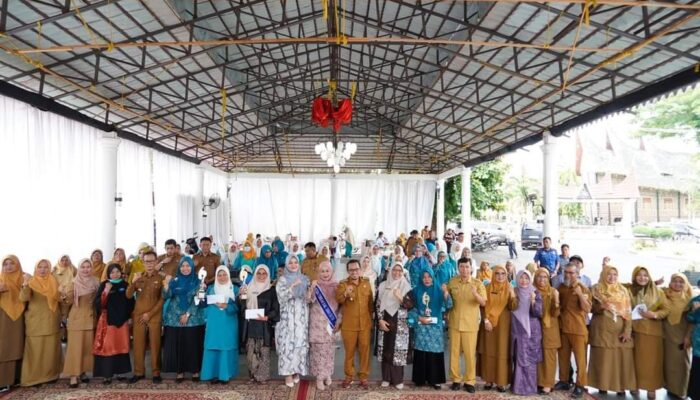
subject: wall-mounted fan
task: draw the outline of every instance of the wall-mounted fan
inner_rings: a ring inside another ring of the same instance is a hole
[[[213,210],[217,208],[220,204],[221,203],[221,199],[218,193],[214,193],[206,200],[202,206],[202,215],[205,219],[207,216],[207,209]]]

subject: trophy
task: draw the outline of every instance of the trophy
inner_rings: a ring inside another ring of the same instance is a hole
[[[206,295],[206,286],[202,287],[200,284],[200,287],[197,293],[197,298],[202,301],[205,299]],[[207,273],[206,269],[202,267],[199,271],[198,273],[198,277],[201,282],[204,283],[205,279],[206,279]]]
[[[247,286],[247,284],[246,280],[248,276],[249,275],[247,270],[244,267],[239,273],[239,278],[243,285],[246,286]],[[247,293],[243,293],[245,294],[241,294],[240,298],[243,300],[247,300]]]
[[[425,292],[422,297],[422,302],[425,306],[425,308],[424,313],[426,317],[431,317],[431,311],[429,307],[430,297],[427,292]]]

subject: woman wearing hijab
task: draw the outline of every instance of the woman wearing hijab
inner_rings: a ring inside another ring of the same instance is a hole
[[[309,312],[309,333],[310,351],[309,356],[310,374],[317,378],[317,389],[323,390],[330,385],[334,369],[335,349],[335,333],[339,330],[340,326],[338,319],[334,320],[335,325],[331,327],[332,316],[327,316],[319,298],[326,304],[330,315],[338,316],[339,307],[335,297],[335,291],[338,284],[333,275],[333,270],[329,261],[322,261],[319,265],[318,280],[312,281],[309,292],[309,301],[311,305]]]
[[[445,251],[439,251],[437,257],[437,262],[433,268],[434,274],[438,285],[447,284],[452,277],[454,276],[451,262],[450,262]]]
[[[235,271],[241,271],[244,267],[248,266],[252,272],[256,266],[256,251],[253,245],[252,241],[246,241],[243,246],[242,250],[238,254],[234,262],[233,269]]]
[[[201,283],[195,271],[195,266],[192,258],[185,256],[180,259],[175,279],[166,274],[163,290],[163,296],[165,303],[163,314],[164,339],[163,352],[163,365],[162,372],[176,372],[176,382],[181,383],[184,379],[184,373],[190,373],[194,382],[198,381],[203,355],[205,324],[203,310],[195,304],[195,298],[199,290]]]
[[[369,281],[373,296],[373,298],[376,293],[376,283],[378,278],[375,272],[371,266],[371,256],[363,256],[361,260],[361,268],[360,272],[361,276],[367,278]]]
[[[272,246],[273,254],[277,260],[277,265],[283,265],[286,261],[286,259],[289,254],[285,249],[284,243],[278,236],[273,242]]]
[[[485,285],[489,284],[492,278],[492,271],[488,262],[484,260],[485,261],[481,261],[479,268],[476,273],[476,279],[480,281]]]
[[[456,264],[457,266],[457,262],[461,257],[462,248],[460,243],[458,242],[454,242],[451,246],[451,250],[448,254],[448,256],[455,266]]]
[[[408,271],[410,279],[411,287],[415,288],[418,286],[421,280],[422,272],[426,269],[431,269],[430,264],[427,257],[424,254],[424,250],[423,246],[418,245],[415,249],[414,254],[408,265]]]
[[[32,386],[57,380],[61,372],[62,356],[60,341],[60,311],[59,304],[62,300],[59,293],[57,281],[51,273],[51,265],[48,260],[43,259],[36,263],[33,278],[25,274],[19,297],[20,301],[28,303],[25,313],[25,340],[21,376],[21,386]]]
[[[634,344],[632,340],[631,301],[629,292],[623,285],[618,282],[618,270],[613,266],[603,267],[598,283],[592,287],[592,317],[589,329],[590,353],[588,372],[588,382],[590,386],[598,388],[601,393],[605,393],[610,390],[624,396],[625,390],[634,390],[637,386],[636,378],[634,372]]]
[[[91,253],[90,260],[93,266],[93,274],[100,282],[104,272],[105,274],[106,265],[104,262],[104,258],[102,250],[96,249]]]
[[[242,334],[243,342],[245,346],[247,365],[251,381],[264,384],[270,377],[270,351],[274,337],[273,325],[279,320],[279,305],[275,288],[271,286],[270,273],[268,267],[264,265],[258,265],[253,280],[249,285],[241,287],[240,298],[242,308],[253,310],[263,310],[257,318],[244,319]]]
[[[230,273],[227,267],[222,265],[216,268],[215,281],[207,290],[206,302],[200,303],[203,307],[206,303],[205,316],[206,325],[201,375],[202,380],[225,384],[238,374],[238,308],[236,302],[236,297],[238,290],[231,282]],[[206,283],[201,283],[202,290],[206,287]],[[227,332],[223,336],[221,332]]]
[[[482,325],[479,332],[478,349],[480,360],[481,377],[486,383],[484,388],[488,390],[492,389],[495,383],[499,392],[504,393],[511,376],[510,349],[510,337],[511,311],[517,306],[517,300],[514,289],[507,280],[507,271],[503,266],[498,265],[493,268],[493,280],[486,286],[487,302],[484,309]]]
[[[304,261],[305,254],[303,250],[300,246],[298,242],[294,241],[296,242],[292,242],[291,248],[291,252],[287,255],[295,255],[299,261],[300,263]],[[285,263],[282,263],[278,265],[282,265]],[[286,262],[286,258],[284,261]]]
[[[74,279],[67,297],[67,301],[70,306],[70,310],[67,319],[67,329],[68,341],[66,349],[66,356],[63,370],[63,374],[70,377],[69,387],[78,388],[78,379],[86,382],[90,381],[86,373],[92,373],[94,360],[92,353],[92,349],[94,338],[94,325],[95,317],[93,305],[95,295],[99,286],[99,281],[94,275],[91,260],[84,259],[79,262],[77,275]]]
[[[117,248],[114,252],[112,258],[108,263],[108,265],[115,264],[119,264],[120,270],[124,276],[125,282],[128,277],[130,272],[130,266],[126,258],[126,254],[123,248]],[[106,268],[100,278],[101,282],[111,278],[108,277],[109,272]]]
[[[664,342],[664,375],[665,387],[669,394],[679,398],[685,398],[689,380],[689,374],[691,362],[689,330],[686,318],[692,296],[692,289],[685,274],[681,273],[673,273],[669,286],[664,292],[667,299],[669,314],[663,322]]]
[[[77,269],[73,264],[69,256],[66,254],[61,257],[53,268],[52,273],[58,284],[58,289],[60,297],[67,298],[67,294],[72,290],[73,280],[77,273]],[[61,317],[61,341],[64,342],[67,340],[66,331],[66,323],[71,303],[62,301],[59,306]]]
[[[632,297],[632,309],[644,303],[646,310],[641,312],[642,319],[632,321],[632,327],[634,342],[634,349],[635,371],[638,388],[647,390],[647,398],[654,399],[656,390],[663,387],[663,329],[662,320],[668,315],[669,311],[664,292],[657,288],[646,267],[639,266],[634,269],[630,289]]]
[[[278,261],[276,257],[273,253],[271,245],[266,244],[261,247],[260,257],[256,260],[256,265],[258,269],[261,264],[267,266],[269,271],[271,280],[275,280],[277,278],[276,275],[278,265]]]
[[[557,354],[558,350],[561,346],[561,338],[559,326],[560,305],[559,292],[550,285],[550,276],[549,271],[545,268],[538,268],[535,274],[534,283],[542,299],[542,316],[541,320],[542,330],[542,361],[538,364],[537,371],[537,384],[541,389],[543,394],[549,394],[555,383],[555,377],[557,365]]]
[[[127,284],[123,278],[124,274],[119,263],[110,263],[106,269],[107,279],[102,282],[97,290],[93,306],[98,317],[92,352],[94,356],[93,377],[103,377],[103,384],[110,384],[114,375],[122,375],[131,371],[131,364],[129,354],[129,327],[127,322],[131,317],[134,306],[134,300],[126,297]]]
[[[234,277],[239,271],[234,269],[234,264],[240,252],[237,242],[231,242],[222,262],[223,264],[228,266]]]
[[[408,261],[408,257],[405,256],[404,248],[400,245],[395,245],[394,250],[390,258],[389,263],[391,265],[395,265],[393,264],[400,263],[401,265],[405,265]]]
[[[443,318],[443,314],[452,307],[452,299],[445,284],[438,286],[431,267],[427,267],[420,274],[420,282],[408,295],[409,299],[407,304],[412,306],[408,317],[409,323],[415,331],[415,339],[413,355],[413,365],[412,380],[416,386],[421,386],[427,383],[437,390],[441,390],[441,384],[446,382],[444,364],[444,334],[445,326]]]
[[[378,319],[377,330],[378,334],[376,355],[381,363],[382,379],[382,387],[393,385],[399,389],[403,389],[404,366],[412,362],[412,338],[408,324],[408,309],[402,306],[404,298],[412,288],[405,276],[402,264],[397,262],[392,267],[386,280],[379,285],[376,304],[376,314]]]
[[[511,333],[511,345],[514,363],[512,390],[516,395],[532,395],[537,394],[537,366],[542,360],[542,349],[541,345],[542,333],[540,321],[543,311],[542,297],[534,287],[529,271],[523,270],[518,273],[516,277],[517,286],[515,290],[516,294],[517,306],[512,312]]]
[[[0,340],[0,389],[7,388],[15,384],[19,377],[16,373],[23,354],[25,338],[25,323],[24,319],[25,303],[20,300],[20,291],[22,286],[24,274],[19,261],[15,255],[6,255],[2,261],[2,269],[0,273],[0,336],[3,340]]]
[[[299,260],[293,255],[289,255],[285,263],[285,272],[277,281],[276,290],[280,306],[280,320],[276,326],[276,333],[275,337],[278,356],[278,366],[279,374],[285,377],[285,384],[290,387],[299,382],[299,375],[308,375],[308,352],[309,348],[308,335],[308,325],[309,313],[307,299],[307,291],[309,287],[309,279],[301,273]]]

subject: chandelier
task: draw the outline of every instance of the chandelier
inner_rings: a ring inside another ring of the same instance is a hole
[[[333,167],[334,172],[338,173],[341,167],[345,167],[345,162],[357,151],[357,144],[349,142],[345,143],[339,141],[336,148],[331,141],[324,143],[318,143],[315,147],[316,154],[320,156],[322,160],[327,162],[328,167]]]

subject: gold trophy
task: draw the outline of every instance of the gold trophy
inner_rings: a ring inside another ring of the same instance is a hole
[[[425,316],[430,318],[431,316],[431,311],[429,307],[430,297],[427,292],[425,292],[422,297],[422,301],[425,306],[424,314]]]
[[[206,297],[206,286],[202,285],[201,284],[200,288],[197,293],[197,298],[201,301],[203,301]],[[205,268],[201,268],[198,273],[198,278],[203,284],[205,280],[207,275],[207,270],[206,272]],[[204,286],[204,288],[201,287]]]

